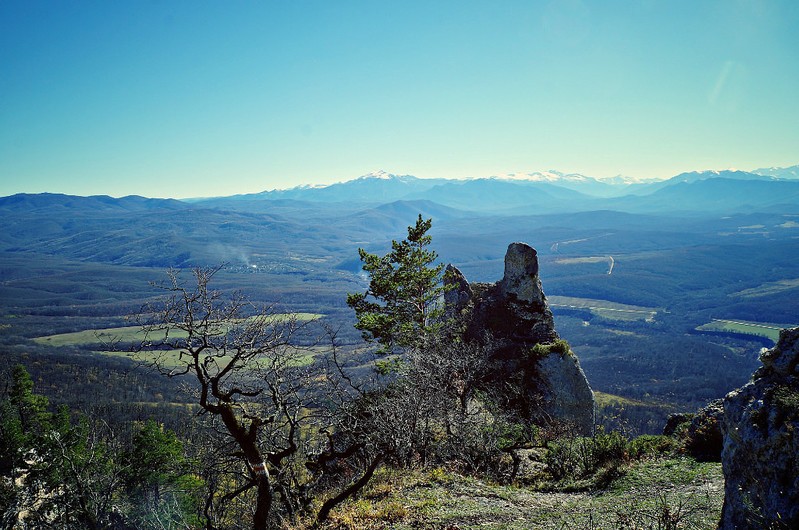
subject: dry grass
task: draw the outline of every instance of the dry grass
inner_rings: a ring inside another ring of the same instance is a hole
[[[689,458],[662,458],[634,463],[622,477],[600,491],[567,493],[493,483],[466,476],[441,468],[419,471],[381,470],[358,498],[350,500],[333,512],[324,529],[364,529],[444,529],[448,530],[487,529],[527,530],[531,528],[559,530],[631,529],[699,529],[714,528],[719,518],[723,496],[723,478],[719,464],[697,463]],[[307,523],[288,527],[294,530],[307,527]]]

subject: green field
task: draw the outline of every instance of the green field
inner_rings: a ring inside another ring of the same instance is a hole
[[[630,321],[637,320],[652,321],[659,310],[658,308],[647,307],[624,304],[603,300],[561,296],[548,296],[549,305],[554,308],[583,309],[590,311],[592,314],[612,320],[619,320]]]
[[[652,404],[637,400],[598,391],[593,392],[597,407],[603,408],[602,407],[614,405],[619,406],[647,406]]]
[[[609,256],[591,256],[589,257],[583,257],[561,258],[555,260],[555,264],[562,265],[580,264],[587,263],[609,263]]]
[[[125,343],[138,343],[145,339],[145,334],[140,326],[128,326],[124,327],[105,328],[37,337],[33,339],[37,343],[56,347],[69,346],[82,346],[98,344],[110,344],[118,342]],[[175,336],[177,337],[186,336],[176,331]]]
[[[135,352],[129,350],[130,345],[140,344],[147,338],[141,326],[124,326],[89,330],[38,337],[34,339],[37,343],[55,347],[71,346],[82,347],[101,347],[95,353],[106,356],[129,358],[146,365],[156,361],[162,368],[173,368],[181,365],[180,356],[181,350],[147,350]],[[291,358],[289,364],[295,366],[304,366],[312,363],[316,355],[320,353],[322,349],[317,347],[296,348],[292,347],[291,351],[281,352]],[[289,315],[300,321],[310,321],[321,317],[323,315],[310,313],[296,313]],[[185,337],[186,333],[179,330],[171,330],[169,335],[173,338]],[[271,316],[278,319],[290,316],[277,314]],[[217,360],[223,364],[228,358],[223,356]],[[263,362],[269,362],[269,358],[265,354]]]
[[[752,298],[766,296],[780,293],[786,291],[799,288],[799,279],[786,279],[773,282],[765,283],[757,287],[743,290],[736,293],[732,296],[737,296],[745,298]]]
[[[778,341],[780,330],[785,328],[794,327],[794,325],[786,324],[763,323],[747,321],[714,319],[710,322],[695,328],[700,331],[713,332],[737,333],[760,336],[768,338],[776,343]]]
[[[43,336],[32,339],[37,343],[56,347],[67,346],[83,346],[99,344],[105,344],[109,345],[117,343],[125,344],[140,343],[146,338],[142,326],[131,326],[93,329],[75,332]],[[308,321],[318,319],[324,315],[310,313],[294,313],[290,315],[300,321]],[[169,332],[173,338],[185,337],[185,333],[178,330]],[[287,315],[272,315],[277,319]]]
[[[145,365],[149,365],[156,361],[159,366],[169,369],[181,366],[185,366],[185,362],[181,362],[180,355],[181,350],[159,350],[157,351],[142,351],[138,352],[120,351],[95,351],[96,354],[114,357],[126,357]],[[323,353],[326,349],[319,347],[304,347],[302,348],[292,348],[282,353],[291,358],[287,365],[297,367],[310,365],[318,354]],[[257,361],[265,366],[270,362],[270,357],[266,354]],[[219,364],[224,364],[230,357],[224,356],[218,359]],[[184,357],[184,361],[188,358]]]

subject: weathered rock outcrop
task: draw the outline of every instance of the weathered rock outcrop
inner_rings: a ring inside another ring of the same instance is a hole
[[[755,373],[752,382],[726,396],[724,401],[722,465],[725,477],[725,498],[720,529],[799,528],[799,328],[782,331],[777,346],[761,355],[763,366]]]
[[[505,257],[504,279],[493,284],[469,283],[458,269],[449,265],[444,281],[453,286],[444,296],[450,314],[463,320],[467,337],[487,344],[490,357],[483,383],[506,407],[524,419],[541,423],[557,422],[570,424],[578,433],[591,434],[594,427],[594,400],[592,391],[575,355],[556,333],[552,314],[547,304],[538,274],[538,262],[536,250],[523,243],[511,243]]]

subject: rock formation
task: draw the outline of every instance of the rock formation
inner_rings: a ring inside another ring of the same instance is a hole
[[[725,498],[720,529],[799,528],[799,328],[782,331],[777,346],[761,355],[763,366],[754,375],[752,382],[726,396],[724,402],[722,463],[725,479]]]
[[[592,391],[575,355],[564,341],[560,341],[538,275],[538,262],[536,250],[523,243],[511,243],[505,257],[504,279],[493,284],[469,283],[458,269],[450,265],[445,275],[445,282],[452,287],[444,295],[449,314],[462,320],[467,338],[488,344],[489,367],[482,385],[509,409],[525,420],[546,423],[558,422],[571,425],[578,433],[591,434],[594,427],[594,400]]]

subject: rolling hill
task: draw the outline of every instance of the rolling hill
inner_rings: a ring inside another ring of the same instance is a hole
[[[504,250],[511,241],[525,241],[538,249],[545,292],[560,299],[588,301],[555,307],[558,331],[575,347],[594,389],[653,404],[650,411],[636,419],[636,430],[655,431],[660,417],[673,408],[692,408],[747,381],[765,338],[725,332],[709,332],[703,325],[720,318],[732,321],[797,323],[799,306],[799,182],[755,175],[707,173],[679,175],[646,195],[593,196],[558,184],[559,179],[474,179],[465,181],[429,180],[378,174],[324,188],[185,201],[124,197],[79,197],[55,194],[17,195],[0,199],[0,322],[7,342],[24,344],[29,337],[115,325],[157,293],[149,283],[163,278],[165,269],[227,264],[219,287],[242,290],[257,302],[303,312],[325,314],[338,328],[344,343],[357,344],[360,334],[351,328],[352,313],[345,305],[346,293],[365,289],[357,249],[383,254],[419,214],[433,218],[432,238],[441,261],[456,264],[470,281],[494,281],[502,275]],[[652,318],[624,318],[611,310],[620,307],[645,307]],[[573,177],[573,188],[583,180]]]

